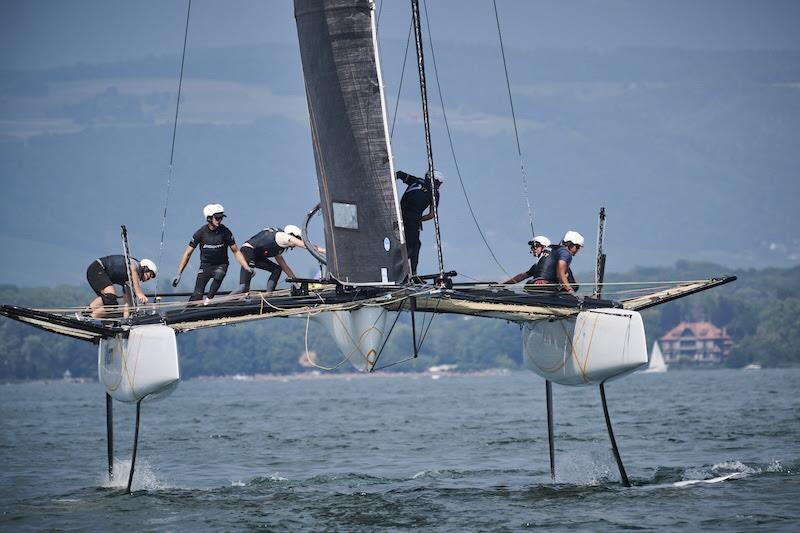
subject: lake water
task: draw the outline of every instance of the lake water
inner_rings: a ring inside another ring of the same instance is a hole
[[[182,383],[168,400],[144,404],[133,496],[124,494],[133,436],[134,405],[115,403],[116,482],[107,482],[104,391],[98,383],[0,384],[0,530],[98,530],[102,529],[173,530],[304,529],[358,531],[417,528],[452,531],[520,530],[531,526],[563,531],[642,528],[659,530],[800,531],[800,369],[748,371],[723,370],[632,375],[605,386],[615,433],[633,488],[623,488],[609,445],[597,388],[555,388],[557,481],[550,481],[543,380],[528,372],[493,375],[449,375],[345,376],[257,381],[194,381]],[[694,482],[735,473],[734,478],[714,484]]]

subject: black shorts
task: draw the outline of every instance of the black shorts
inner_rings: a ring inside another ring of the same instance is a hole
[[[104,289],[109,286],[113,286],[113,284],[102,264],[96,260],[91,263],[87,269],[86,275],[88,283],[99,297]]]

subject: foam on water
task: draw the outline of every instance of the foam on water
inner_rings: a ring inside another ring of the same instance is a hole
[[[594,453],[589,455],[567,456],[565,461],[563,457],[556,455],[556,482],[562,484],[570,484],[582,486],[594,486],[607,483],[611,480],[616,481],[619,476],[613,459],[608,454]]]
[[[171,488],[158,479],[155,470],[147,461],[137,460],[131,488],[131,491],[138,491],[145,490],[149,491],[160,490]],[[99,483],[102,488],[126,489],[130,472],[131,460],[115,459],[113,465],[113,469],[114,475],[110,481],[104,473],[103,480]]]

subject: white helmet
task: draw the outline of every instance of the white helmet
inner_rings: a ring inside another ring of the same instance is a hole
[[[203,209],[203,213],[206,218],[212,217],[213,215],[222,213],[224,215],[224,207],[220,204],[207,204]]]
[[[583,247],[584,245],[584,237],[579,233],[575,231],[571,230],[567,231],[562,240],[562,243],[570,242],[573,244]]]
[[[291,248],[291,235],[287,233],[282,231],[278,231],[275,235],[275,239],[277,244],[282,248]]]
[[[283,229],[283,233],[284,232],[299,239],[302,239],[302,232],[300,228],[294,225],[288,225]]]
[[[547,237],[543,236],[539,235],[541,236],[535,236],[532,240],[528,242],[528,245],[532,247],[534,243],[538,243],[545,247],[551,246],[551,242]]]
[[[433,179],[441,184],[444,182],[444,177],[443,173],[437,170],[433,170]],[[426,178],[429,178],[429,174],[430,173],[426,172]]]
[[[140,266],[147,269],[152,272],[154,277],[157,276],[157,270],[158,270],[156,265],[152,260],[148,259],[142,259],[140,262]]]

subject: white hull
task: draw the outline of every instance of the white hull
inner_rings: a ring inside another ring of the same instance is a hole
[[[386,335],[386,323],[387,311],[380,307],[364,307],[359,309],[348,311],[334,311],[321,313],[313,317],[316,321],[325,325],[343,354],[358,371],[370,371],[374,365]]]
[[[147,397],[151,399],[165,397],[176,388],[180,378],[177,347],[174,329],[161,325],[132,326],[127,338],[118,337],[100,341],[98,353],[98,375],[108,394],[116,400],[124,402],[135,402]]]
[[[545,379],[563,385],[583,385],[598,384],[634,371],[648,362],[643,322],[639,312],[619,309],[598,309],[579,313],[577,317],[550,321],[543,320],[526,323],[523,330],[524,357],[526,366]]]

